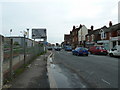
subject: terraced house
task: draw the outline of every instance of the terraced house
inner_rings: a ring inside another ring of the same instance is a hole
[[[113,25],[112,24],[110,21],[109,26],[109,27],[104,26],[98,29],[94,30],[89,30],[88,34],[86,36],[86,46],[89,47],[95,45],[102,45],[108,50],[112,48],[116,45],[120,45],[120,23]]]

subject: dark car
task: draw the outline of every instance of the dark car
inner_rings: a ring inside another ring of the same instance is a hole
[[[88,56],[88,50],[86,48],[82,47],[79,47],[75,48],[75,50],[72,50],[72,54],[75,55],[79,55],[77,56],[82,55]]]
[[[61,49],[61,47],[54,47],[54,48],[56,51],[60,51]]]
[[[53,48],[51,47],[47,47],[47,50],[53,50]]]
[[[89,52],[92,54],[98,54],[107,55],[108,53],[106,49],[102,46],[92,46],[94,47],[90,47]]]
[[[71,46],[67,46],[65,49],[65,51],[72,51],[72,47]]]

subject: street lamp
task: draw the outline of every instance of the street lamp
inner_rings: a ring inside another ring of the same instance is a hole
[[[27,28],[27,38],[29,38],[29,28]]]
[[[10,36],[11,38],[12,29],[10,29]]]

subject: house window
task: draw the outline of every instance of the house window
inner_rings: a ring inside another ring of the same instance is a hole
[[[106,39],[106,34],[103,30],[103,32],[101,32],[101,39]]]
[[[89,42],[90,37],[88,35],[87,38]]]
[[[94,35],[92,35],[92,41],[94,41]]]
[[[115,47],[116,43],[116,41],[113,41],[113,47]]]
[[[106,33],[104,33],[104,39],[106,39]]]

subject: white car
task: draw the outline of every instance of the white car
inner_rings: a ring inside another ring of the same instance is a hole
[[[109,55],[112,56],[120,56],[120,45],[116,45],[114,48],[109,51]]]

